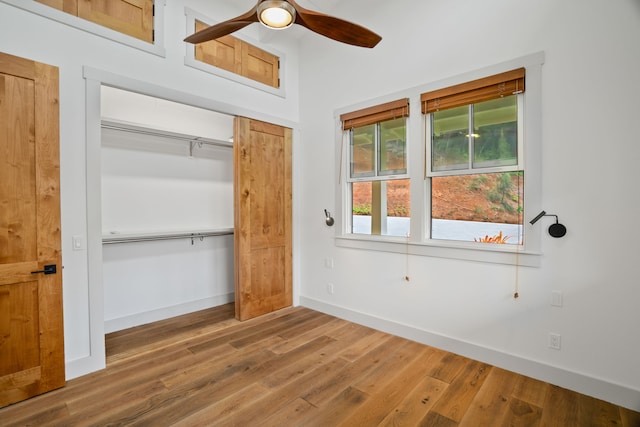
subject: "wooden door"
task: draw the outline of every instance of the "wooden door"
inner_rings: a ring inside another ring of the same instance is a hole
[[[235,120],[234,145],[234,187],[235,201],[234,206],[235,228],[235,296],[236,318],[245,320],[292,305],[292,204],[291,159],[292,131],[286,128],[238,116]]]
[[[0,407],[19,401],[64,385],[65,381],[63,340],[59,176],[58,68],[0,53]],[[46,269],[48,274],[38,272]]]

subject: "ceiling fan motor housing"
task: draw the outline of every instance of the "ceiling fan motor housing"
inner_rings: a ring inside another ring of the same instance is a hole
[[[265,0],[258,5],[257,12],[258,17],[261,23],[267,27],[273,29],[286,29],[294,23],[296,16],[296,11],[293,5],[283,0]]]

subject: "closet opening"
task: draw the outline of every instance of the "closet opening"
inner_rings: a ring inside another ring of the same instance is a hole
[[[234,304],[234,273],[233,116],[102,85],[100,90],[101,108],[101,177],[102,277],[104,296],[104,333],[108,334],[202,310]]]

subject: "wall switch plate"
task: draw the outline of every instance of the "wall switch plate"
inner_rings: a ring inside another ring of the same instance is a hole
[[[325,266],[325,268],[329,269],[333,269],[334,265],[334,263],[333,258],[325,258],[324,262]]]
[[[72,236],[72,246],[73,250],[83,250],[85,249],[83,236],[79,235],[76,235]]]
[[[552,291],[551,305],[557,307],[562,307],[563,303],[563,299],[562,292],[557,290],[556,291]]]

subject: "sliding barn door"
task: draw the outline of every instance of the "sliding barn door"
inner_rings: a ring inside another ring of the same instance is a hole
[[[63,341],[59,176],[58,68],[0,53],[0,407],[19,401],[64,385],[65,379]]]
[[[292,305],[292,204],[291,159],[292,131],[286,128],[245,118],[239,117],[235,119],[234,146],[235,285],[235,297],[236,317],[241,321],[261,315]]]

